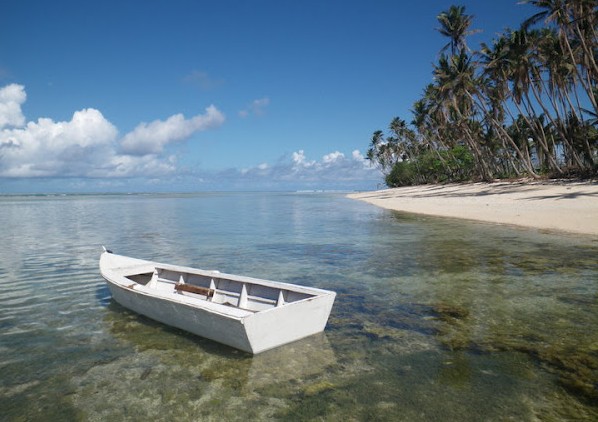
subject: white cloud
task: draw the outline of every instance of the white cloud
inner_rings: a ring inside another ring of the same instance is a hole
[[[292,159],[294,166],[294,168],[301,168],[299,167],[307,168],[312,166],[317,162],[307,160],[303,149],[292,153]]]
[[[324,164],[332,164],[342,160],[345,158],[344,154],[338,151],[336,151],[329,154],[324,155],[322,160]]]
[[[60,175],[68,176],[84,174],[96,167],[104,165],[100,160],[110,157],[110,148],[117,135],[117,130],[111,123],[107,121],[99,111],[94,109],[85,109],[74,113],[72,119],[67,122],[56,122],[47,118],[41,118],[36,122],[30,122],[22,128],[4,129],[0,130],[0,176],[7,177],[39,177]]]
[[[221,181],[226,179],[232,181],[238,189],[248,186],[271,188],[294,189],[353,189],[360,187],[374,188],[380,180],[381,176],[380,171],[369,163],[358,150],[353,151],[349,159],[341,152],[335,151],[323,156],[321,160],[308,160],[304,150],[298,150],[285,159],[274,165],[261,164],[255,167],[243,170],[236,173],[227,172],[220,174],[215,178]]]
[[[142,175],[145,176],[155,176],[166,175],[172,173],[176,170],[176,157],[172,156],[162,159],[154,155],[137,156],[127,155],[114,155],[107,166],[98,172],[97,177],[133,177]],[[90,176],[94,176],[92,173]]]
[[[266,97],[258,99],[255,100],[243,110],[239,111],[239,116],[245,118],[252,115],[260,116],[264,114],[266,109],[270,103],[270,99]]]
[[[128,154],[137,155],[156,154],[160,153],[167,144],[183,140],[189,138],[193,133],[206,130],[221,125],[224,121],[224,115],[214,106],[212,105],[206,108],[206,113],[187,119],[181,114],[174,115],[170,117],[165,121],[157,120],[150,123],[141,123],[131,132],[124,137],[121,143],[122,151]]]
[[[352,153],[352,155],[353,159],[357,161],[366,162],[366,160],[359,150],[354,150]]]
[[[165,157],[160,154],[165,145],[185,139],[198,131],[207,129],[223,122],[224,116],[213,106],[208,107],[205,114],[186,119],[180,113],[165,120],[140,125],[122,139],[122,148],[119,144],[117,128],[103,116],[101,112],[92,108],[76,111],[70,120],[56,122],[48,118],[41,118],[36,122],[26,122],[20,107],[26,99],[25,88],[20,85],[11,85],[0,89],[0,136],[0,177],[11,178],[44,177],[132,177],[137,176],[152,177],[173,173],[176,169],[176,156]]]
[[[134,179],[140,189],[173,189],[183,186],[187,190],[216,189],[339,189],[374,188],[381,180],[381,173],[368,162],[358,149],[347,155],[337,150],[324,155],[319,159],[310,159],[303,149],[287,155],[276,163],[262,162],[254,167],[212,172],[178,168],[177,155],[165,154],[166,146],[188,139],[195,133],[223,124],[224,116],[215,106],[209,106],[204,113],[187,119],[180,113],[163,120],[140,124],[131,132],[120,137],[117,128],[98,110],[91,108],[76,111],[68,121],[55,121],[47,117],[27,122],[21,108],[27,97],[24,86],[13,84],[0,89],[0,178],[11,179],[11,185],[18,188],[21,179],[34,177],[45,178],[50,189],[67,190],[71,189],[104,191],[109,190],[129,190],[129,184],[119,180],[122,178]],[[253,102],[251,114],[268,106],[268,98]]]
[[[19,127],[25,125],[25,118],[21,110],[21,106],[26,100],[26,95],[23,85],[11,84],[0,89],[0,128],[7,126],[14,126]]]

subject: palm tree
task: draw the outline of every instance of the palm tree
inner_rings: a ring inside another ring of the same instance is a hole
[[[536,168],[540,167],[554,174],[564,172],[565,166],[591,174],[598,169],[598,131],[596,127],[598,112],[598,0],[522,0],[538,8],[538,12],[525,21],[518,30],[506,30],[489,45],[482,44],[479,52],[471,52],[465,38],[471,33],[472,15],[467,15],[463,6],[453,6],[437,15],[440,26],[437,30],[449,40],[442,49],[433,70],[434,82],[426,87],[422,96],[413,106],[412,130],[404,120],[395,117],[390,124],[388,137],[381,130],[374,133],[367,157],[385,170],[396,170],[407,183],[434,181],[439,173],[443,179],[456,180],[473,176],[488,180],[495,175],[518,175],[526,173],[533,177],[539,177]],[[424,173],[433,168],[436,176],[429,177]],[[543,21],[544,25],[537,29],[532,26]]]
[[[548,169],[558,172],[562,171],[551,151],[555,149],[550,146],[543,124],[539,124],[539,114],[536,110],[538,103],[530,99],[530,93],[539,99],[537,77],[539,73],[537,55],[534,51],[539,41],[538,32],[529,31],[523,26],[518,30],[511,30],[505,34],[508,41],[507,74],[511,89],[513,103],[522,117],[526,119],[526,123],[533,133],[536,144],[543,149],[542,153],[548,160]]]
[[[365,157],[371,162],[378,166],[383,172],[392,166],[392,154],[387,144],[384,140],[383,131],[378,130],[373,133],[369,148]]]
[[[558,38],[563,47],[563,51],[568,55],[574,65],[574,69],[578,77],[578,81],[583,87],[595,111],[598,112],[598,104],[592,92],[596,86],[598,78],[598,66],[596,56],[596,52],[598,48],[598,11],[596,7],[596,0],[526,0],[522,2],[534,5],[542,10],[529,18],[523,24],[526,28],[542,20],[548,25],[552,24],[558,29]]]
[[[482,68],[483,81],[481,85],[483,92],[481,102],[478,106],[480,110],[485,116],[495,135],[501,143],[504,158],[508,161],[515,174],[519,175],[523,169],[527,173],[533,177],[538,177],[534,170],[528,148],[520,148],[506,128],[505,120],[508,114],[512,120],[513,117],[507,104],[511,97],[508,79],[509,67],[509,43],[504,35],[493,41],[492,47],[482,43],[481,48],[478,54]],[[527,146],[527,143],[520,146]]]
[[[574,93],[577,99],[576,85],[576,76],[573,70],[575,65],[563,51],[562,46],[555,31],[551,29],[546,28],[541,30],[536,52],[538,60],[541,66],[536,71],[535,79],[540,82],[536,84],[541,88],[535,91],[536,100],[540,98],[541,90],[545,91],[543,98],[547,98],[550,108],[546,106],[546,101],[539,101],[540,105],[556,131],[563,146],[564,151],[574,166],[583,169],[588,164],[593,167],[589,144],[587,140],[579,142],[572,137],[579,132],[568,128],[568,123],[578,127],[583,121],[582,109],[574,107],[570,94]],[[581,157],[585,155],[590,159],[584,161]]]
[[[473,20],[473,16],[465,14],[465,6],[452,6],[447,10],[436,16],[441,26],[438,30],[441,34],[449,38],[449,43],[442,48],[440,59],[434,70],[435,85],[443,120],[449,127],[458,131],[474,157],[477,170],[480,177],[485,180],[490,180],[492,176],[488,156],[483,152],[482,140],[479,134],[479,128],[473,120],[474,116],[474,97],[477,93],[475,64],[468,52],[466,41],[466,36],[476,32],[469,29]],[[450,46],[451,56],[447,57],[444,53]]]
[[[533,133],[529,127],[526,120],[522,115],[518,115],[516,118],[512,119],[511,125],[505,127],[505,131],[509,134],[509,136],[517,146],[517,148],[525,152],[529,158],[530,164],[531,166],[532,159],[533,137]]]
[[[435,144],[436,148],[447,150],[451,148],[455,145],[454,137],[450,135],[446,129],[444,116],[439,99],[439,89],[433,84],[428,84],[425,89],[422,99],[414,104],[415,110],[420,110],[415,112],[413,124],[419,130],[422,135],[429,137],[429,144]],[[424,131],[422,132],[422,127],[423,125]]]
[[[435,85],[437,89],[438,98],[445,121],[460,132],[463,140],[473,154],[478,174],[484,180],[492,180],[492,174],[489,157],[484,152],[475,118],[474,96],[478,94],[478,81],[475,74],[475,67],[471,57],[462,49],[460,53],[449,58],[444,55],[441,56],[434,70]]]
[[[441,53],[445,51],[450,47],[451,55],[455,55],[461,50],[467,49],[466,36],[478,32],[477,30],[469,30],[474,16],[465,14],[465,7],[452,5],[448,10],[440,13],[437,18],[441,26],[437,30],[443,35],[449,38],[451,40],[442,48]]]
[[[389,129],[391,130],[392,136],[388,139],[396,145],[396,151],[400,158],[404,160],[415,158],[420,152],[420,146],[418,145],[415,132],[409,128],[405,120],[395,117],[391,122]]]

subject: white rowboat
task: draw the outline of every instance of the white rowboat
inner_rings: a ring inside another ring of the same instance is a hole
[[[104,248],[100,261],[100,272],[107,282],[114,300],[124,307],[163,323],[253,354],[259,353],[323,331],[332,308],[336,292],[308,287],[174,265],[164,264],[114,254]]]

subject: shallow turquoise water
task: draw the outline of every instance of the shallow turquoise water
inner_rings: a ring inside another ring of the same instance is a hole
[[[451,420],[598,420],[598,239],[588,237],[559,235],[529,230],[393,213],[334,194],[214,194],[183,195],[131,195],[24,197],[0,197],[0,225],[3,239],[0,254],[0,420],[395,420],[418,421]],[[338,294],[326,333],[254,357],[139,317],[112,302],[97,267],[102,244],[126,255],[337,290]]]

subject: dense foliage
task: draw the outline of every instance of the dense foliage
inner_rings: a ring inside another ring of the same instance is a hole
[[[477,51],[472,51],[465,42],[474,17],[466,14],[464,6],[452,6],[437,17],[440,24],[439,32],[449,38],[433,68],[434,82],[426,87],[422,97],[413,104],[411,125],[399,118],[393,119],[386,135],[381,131],[374,132],[367,157],[382,169],[388,187],[414,184],[529,176],[535,178],[545,175],[559,177],[573,174],[589,177],[598,174],[598,36],[598,4],[596,0],[526,0],[539,10],[517,29],[507,29],[489,45],[483,43]]]

